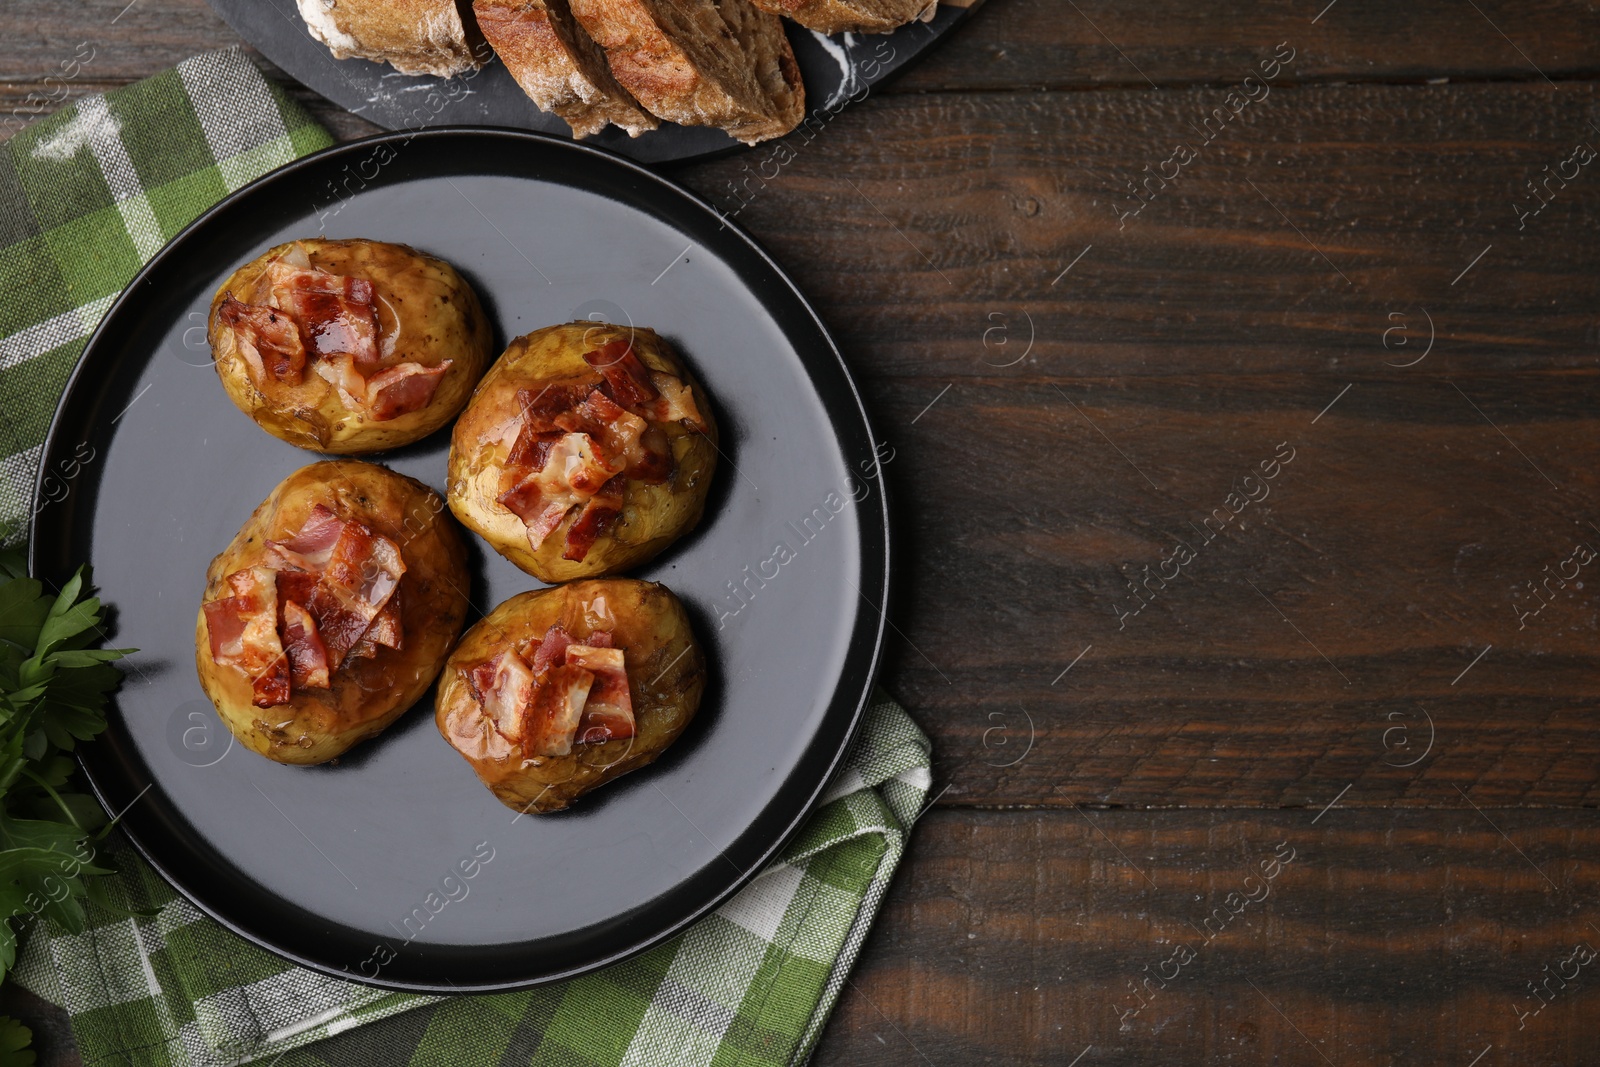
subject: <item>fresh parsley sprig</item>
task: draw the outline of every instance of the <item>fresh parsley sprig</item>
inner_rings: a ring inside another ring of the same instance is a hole
[[[86,570],[82,568],[56,595],[48,594],[39,581],[30,578],[15,552],[0,554],[0,980],[14,964],[19,927],[35,915],[52,919],[74,934],[85,928],[84,900],[101,898],[94,878],[111,872],[94,864],[96,842],[108,825],[105,814],[93,797],[73,789],[73,747],[105,729],[104,706],[122,676],[112,662],[135,650],[91,648],[102,635],[103,606],[97,598],[85,595]]]

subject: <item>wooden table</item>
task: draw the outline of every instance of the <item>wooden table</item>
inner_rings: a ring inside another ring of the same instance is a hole
[[[1146,0],[992,0],[974,21],[902,79],[827,125],[738,215],[812,295],[845,351],[887,441],[901,566],[885,680],[936,740],[936,797],[817,1055],[818,1064],[1511,1064],[1600,1060],[1600,968],[1578,963],[1600,946],[1600,659],[1599,511],[1600,167],[1587,163],[1600,139],[1600,16],[1591,4],[1502,0]],[[0,99],[7,113],[86,38],[98,50],[72,94],[114,87],[236,38],[200,0],[9,0]],[[731,211],[750,154],[669,171]],[[61,1020],[15,994],[53,1065],[75,1062]],[[372,128],[299,88],[295,94],[343,138]]]

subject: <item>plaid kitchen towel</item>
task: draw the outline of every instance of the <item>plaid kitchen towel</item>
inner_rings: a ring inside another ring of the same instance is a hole
[[[152,918],[113,917],[91,905],[91,927],[77,936],[46,926],[30,936],[14,977],[70,1012],[84,1065],[217,1067],[275,1056],[274,1067],[524,1064],[533,1067],[668,1067],[797,1065],[807,1060],[865,938],[931,782],[928,740],[897,702],[877,692],[853,750],[816,811],[782,855],[729,902],[681,935],[645,954],[582,978],[518,993],[438,998],[385,992],[300,969],[240,939],[195,911],[125,846],[115,852],[112,899],[130,910],[160,909]]]
[[[43,437],[66,380],[92,330],[134,273],[186,224],[226,194],[294,158],[333,143],[327,132],[262,76],[237,48],[199,55],[172,69],[115,92],[94,95],[27,127],[0,147],[0,545],[17,542],[25,533]]]

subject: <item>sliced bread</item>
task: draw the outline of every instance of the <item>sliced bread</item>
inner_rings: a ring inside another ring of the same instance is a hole
[[[761,9],[792,19],[803,26],[824,34],[847,32],[872,33],[885,33],[911,22],[936,5],[937,0],[752,0]]]
[[[299,11],[313,37],[329,47],[336,59],[357,58],[388,63],[403,74],[451,77],[482,65],[473,48],[477,33],[463,19],[456,0],[297,0]]]
[[[612,75],[605,54],[572,15],[567,0],[474,0],[473,9],[480,29],[518,83],[538,107],[567,121],[576,137],[588,137],[613,122],[634,137],[660,125]]]
[[[605,52],[615,77],[646,109],[662,119],[682,124],[718,126],[749,145],[789,133],[805,115],[805,95],[798,65],[778,17],[755,7],[749,0],[570,0],[572,13]]]

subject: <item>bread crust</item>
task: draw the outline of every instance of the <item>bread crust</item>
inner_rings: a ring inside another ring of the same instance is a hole
[[[473,9],[480,29],[522,89],[540,109],[567,120],[577,138],[591,136],[612,123],[626,130],[632,138],[659,126],[659,121],[645,110],[613,76],[604,53],[572,15],[566,0],[474,0]]]
[[[758,8],[778,14],[820,34],[886,34],[915,20],[935,5],[928,0],[749,0]]]
[[[934,5],[930,0],[751,0],[760,9],[791,19],[809,29],[828,35],[845,32],[870,33],[887,33],[915,20]]]
[[[645,108],[662,119],[683,124],[721,127],[743,143],[753,144],[789,133],[805,115],[805,95],[798,65],[778,17],[743,0],[571,0],[571,10],[587,32],[605,51],[614,75]]]
[[[357,58],[388,63],[403,74],[451,77],[483,65],[473,49],[478,35],[475,27],[464,21],[456,0],[297,0],[298,8],[312,36],[330,48],[336,59]]]

